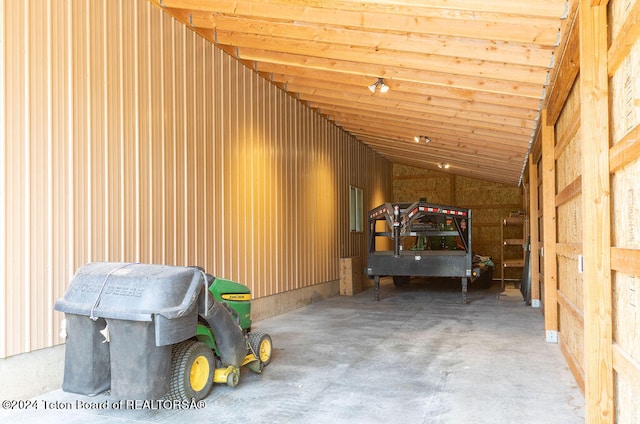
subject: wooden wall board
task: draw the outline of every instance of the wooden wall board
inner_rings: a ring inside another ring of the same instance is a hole
[[[630,12],[637,1],[635,0],[609,0],[609,10],[608,8],[609,16],[608,24],[611,40],[614,40],[622,35],[622,30],[629,18]]]
[[[632,275],[640,276],[640,249],[627,249],[615,247],[611,247],[611,256],[612,270],[618,271]]]
[[[612,217],[612,238],[614,246],[624,248],[640,248],[640,187],[638,184],[638,175],[640,175],[640,161],[636,161],[611,176],[611,188],[613,200]]]
[[[509,206],[519,204],[519,208],[510,210],[509,212],[516,212],[523,209],[522,196],[522,189],[517,187],[507,186],[489,188],[483,187],[479,187],[474,190],[460,190],[456,189],[456,203],[459,205],[471,204],[477,206],[484,205],[501,208],[503,204]]]
[[[573,354],[567,347],[564,341],[560,339],[558,344],[563,355],[579,387],[584,393],[585,385],[585,378],[584,371],[580,364],[578,360]]]
[[[637,380],[633,379],[632,375],[616,372],[615,377],[615,384],[616,388],[615,392],[616,400],[616,419],[618,423],[635,423],[640,415],[640,391],[638,388]]]
[[[557,209],[558,226],[557,235],[557,243],[579,244],[581,243],[583,230],[582,209],[581,197],[576,197],[561,205]]]
[[[557,120],[555,127],[557,142],[553,151],[556,161],[555,176],[556,192],[552,203],[555,207],[557,223],[556,236],[557,271],[558,301],[559,305],[558,312],[560,325],[559,338],[564,353],[576,378],[580,382],[584,372],[583,338],[584,332],[582,296],[582,276],[578,271],[578,260],[569,246],[582,243],[582,219],[581,198],[578,192],[567,196],[567,192],[575,192],[572,187],[581,174],[581,164],[580,159],[581,151],[579,130],[580,126],[580,94],[578,89],[580,81],[578,76],[569,92],[566,103]]]
[[[611,256],[613,297],[613,364],[615,371],[615,388],[616,418],[619,422],[633,422],[640,414],[640,325],[640,244],[640,225],[638,221],[640,210],[640,190],[637,185],[640,172],[640,81],[637,76],[640,71],[640,42],[638,38],[638,28],[630,28],[629,23],[637,21],[640,11],[640,2],[627,0],[613,0],[610,6],[610,18],[611,36],[616,40],[609,52],[611,115],[611,147],[609,152],[610,160],[612,209],[611,214]]]
[[[640,73],[640,41],[630,51],[628,56],[624,58],[620,66],[610,79],[611,101],[611,120],[612,138],[613,144],[618,143],[628,133],[640,123],[640,78],[637,77]]]
[[[571,258],[564,256],[558,255],[558,290],[582,311],[584,308],[583,304],[584,290],[582,279],[582,275],[578,272],[578,263],[577,258]]]
[[[496,189],[503,190],[507,187],[503,184],[495,182],[482,180],[463,176],[456,176],[456,186],[458,190],[483,188],[488,189]],[[511,186],[512,189],[518,189],[515,187]]]
[[[568,314],[572,315],[573,318],[578,325],[583,328],[584,326],[584,312],[581,306],[579,306],[575,303],[566,295],[560,290],[558,293],[559,304],[566,310]]]
[[[556,204],[561,205],[581,194],[582,186],[582,179],[580,175],[577,178],[562,189],[556,196]]]
[[[393,190],[393,199],[388,199],[384,201],[405,202],[413,202],[425,197],[428,202],[446,204],[450,204],[453,200],[451,190],[451,175],[446,173],[436,171],[417,167],[413,167],[406,165],[394,164],[393,169],[393,178],[392,182]]]
[[[580,137],[576,135],[572,139],[572,141],[568,144],[559,157],[556,157],[557,163],[557,192],[560,193],[568,186],[574,182],[581,174],[581,164],[580,160],[582,156],[582,149],[580,141]]]
[[[560,339],[565,349],[575,361],[575,365],[580,371],[581,375],[584,371],[585,367],[584,348],[584,327],[582,322],[574,316],[570,308],[565,307],[560,303],[558,316],[559,318]]]
[[[506,209],[510,212],[522,209],[523,201],[521,188],[493,182],[454,175],[448,172],[442,172],[404,165],[394,164],[393,184],[394,188],[394,201],[415,201],[422,197],[427,197],[427,201],[437,203],[432,197],[446,200],[441,203],[476,208],[489,209],[493,208]],[[454,190],[451,189],[452,180],[454,184]]]
[[[559,326],[560,330],[559,343],[562,352],[580,388],[584,391],[585,387],[584,376],[584,315],[581,305],[579,306],[570,299],[571,298],[560,290],[558,292],[558,313],[560,322]]]
[[[567,102],[556,123],[556,135],[563,148],[559,149],[557,144],[554,150],[556,157],[556,187],[557,193],[554,199],[557,217],[557,242],[567,244],[580,243],[582,234],[581,203],[580,196],[571,188],[580,177],[581,171],[581,164],[580,160],[581,154],[580,137],[578,132],[579,124],[580,97],[578,88],[580,81],[579,77],[567,98]],[[567,284],[563,279],[570,272],[563,267],[569,264],[558,260],[558,285]],[[575,279],[570,279],[572,283],[582,283]],[[573,192],[571,196],[567,196],[568,191]],[[568,293],[574,292],[570,287]]]
[[[614,272],[613,282],[614,318],[614,337],[616,342],[624,352],[636,361],[640,362],[640,334],[636,331],[640,326],[640,314],[637,313],[640,308],[640,280],[636,275],[632,275],[621,272]]]
[[[574,78],[567,94],[566,102],[561,110],[555,123],[556,137],[556,157],[561,154],[562,147],[575,133],[575,129],[580,123],[579,115],[580,109],[580,94],[578,88],[580,83],[579,75]]]
[[[417,194],[418,196],[416,201],[422,198],[426,198],[429,202],[441,204],[450,204],[450,196],[448,192],[428,190],[424,189],[420,190],[408,189],[405,187],[398,187],[394,184],[395,193],[394,202],[407,202],[411,203],[412,195]]]
[[[640,158],[640,123],[620,140],[614,143],[610,150],[610,170],[613,174],[619,169]]]
[[[474,228],[481,226],[499,227],[502,219],[515,211],[519,211],[518,205],[507,205],[507,207],[497,207],[500,205],[475,205],[471,206],[464,206],[469,207],[473,210]]]
[[[608,52],[608,71],[610,76],[615,73],[622,62],[630,56],[629,52],[633,49],[640,37],[640,2],[632,0],[621,0],[619,1],[611,1],[609,10],[610,14],[609,18],[611,45]]]
[[[427,202],[437,203],[441,202],[430,198],[434,196],[441,199],[446,198],[450,195],[449,185],[450,181],[450,177],[441,175],[438,177],[432,177],[416,179],[406,179],[394,180],[393,184],[398,193],[408,193],[404,196],[409,196],[408,192],[412,194],[416,192],[422,195],[418,198],[423,197],[427,198]],[[412,202],[413,201],[411,197],[398,197],[398,201]]]
[[[613,347],[614,364],[614,368],[618,374],[623,374],[628,377],[630,381],[636,382],[640,381],[640,362],[636,360],[632,357],[627,354],[618,344],[614,342]]]
[[[557,143],[555,147],[555,156],[559,157],[567,146],[574,138],[580,127],[580,122],[579,115],[580,111],[578,107],[572,111],[573,115],[570,116],[569,120],[568,127],[558,131],[558,139]]]
[[[474,234],[477,239],[482,240],[495,240],[500,238],[500,227],[495,225],[489,226],[482,225],[477,228],[474,227]]]

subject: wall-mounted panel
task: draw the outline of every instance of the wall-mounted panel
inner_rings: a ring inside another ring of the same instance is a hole
[[[555,199],[557,228],[556,234],[558,309],[558,337],[562,350],[578,381],[584,380],[584,324],[582,316],[584,295],[582,276],[578,268],[578,256],[582,242],[582,202],[579,194],[562,201],[559,194],[571,186],[582,173],[581,160],[580,115],[580,94],[578,89],[580,82],[578,77],[569,95],[555,126],[556,141],[555,150],[555,173],[556,195]]]

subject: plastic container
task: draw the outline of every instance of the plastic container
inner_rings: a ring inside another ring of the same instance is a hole
[[[203,271],[194,267],[178,267],[131,263],[90,263],[80,268],[74,276],[64,296],[55,303],[54,309],[65,313],[68,322],[63,389],[70,392],[90,395],[99,393],[110,388],[112,396],[123,399],[152,399],[162,397],[168,389],[171,360],[171,346],[196,335],[199,297],[206,288],[206,280]]]

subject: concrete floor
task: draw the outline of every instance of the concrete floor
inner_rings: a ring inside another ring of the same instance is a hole
[[[488,290],[470,290],[467,304],[463,306],[457,284],[441,285],[414,279],[407,287],[396,288],[384,278],[381,288],[381,302],[373,302],[372,288],[353,297],[335,297],[256,323],[253,329],[268,332],[273,338],[274,352],[272,362],[260,376],[243,368],[239,385],[234,388],[216,384],[201,409],[166,409],[167,404],[125,405],[117,410],[111,397],[103,395],[90,398],[57,390],[32,399],[29,410],[0,410],[0,422],[7,423],[184,423],[378,423],[584,423],[584,399],[557,346],[544,341],[543,319],[540,311],[525,305],[518,290],[510,289],[502,292],[495,286]],[[91,410],[78,406],[78,401],[95,406],[110,406],[105,410]],[[68,407],[64,411],[53,407]]]

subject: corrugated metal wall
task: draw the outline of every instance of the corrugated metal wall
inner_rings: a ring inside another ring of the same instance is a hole
[[[55,300],[63,294],[71,276],[80,265],[92,261],[132,261],[203,266],[212,274],[246,283],[258,298],[338,279],[338,258],[366,254],[365,235],[348,232],[348,185],[364,188],[366,210],[390,198],[391,168],[390,163],[166,15],[146,1],[112,0],[63,1],[59,0],[0,0],[0,166],[0,358],[57,344],[60,314],[51,310]]]

